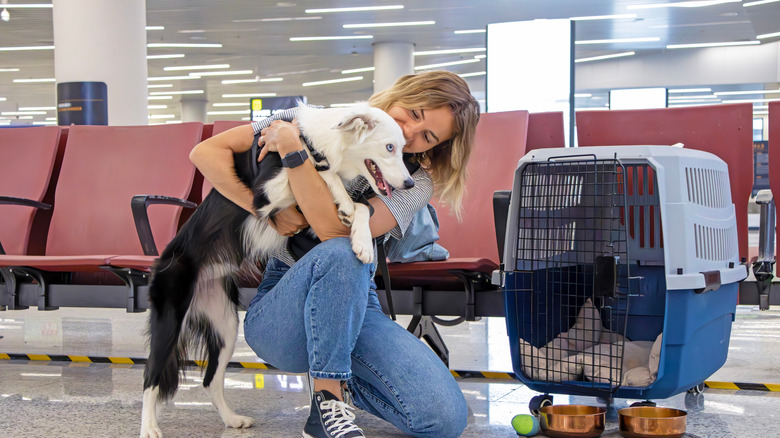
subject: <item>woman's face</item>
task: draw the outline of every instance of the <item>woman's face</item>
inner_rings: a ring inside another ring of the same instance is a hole
[[[397,106],[393,106],[387,112],[401,128],[406,142],[403,152],[408,153],[421,153],[429,150],[440,143],[452,138],[454,130],[454,117],[450,108],[446,106],[434,109],[424,108],[410,110]]]

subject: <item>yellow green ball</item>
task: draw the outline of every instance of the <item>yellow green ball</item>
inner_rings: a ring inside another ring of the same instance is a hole
[[[514,416],[511,422],[514,429],[518,435],[523,436],[529,437],[534,436],[538,434],[540,430],[539,422],[537,418],[531,415],[525,414],[519,414]]]

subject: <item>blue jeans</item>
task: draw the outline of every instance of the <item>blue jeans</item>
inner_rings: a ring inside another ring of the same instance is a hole
[[[290,268],[274,258],[269,261],[257,295],[250,304],[245,317],[245,340],[258,355],[279,370],[297,373],[309,372],[313,378],[345,380],[356,406],[388,421],[410,436],[445,438],[459,436],[467,424],[467,406],[462,392],[448,369],[429,347],[384,314],[377,296],[373,277],[377,266],[362,263],[355,257],[348,238],[334,238],[319,244]]]

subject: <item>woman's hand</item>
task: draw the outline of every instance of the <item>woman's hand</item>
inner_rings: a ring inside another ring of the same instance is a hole
[[[296,124],[279,120],[275,120],[266,128],[261,131],[261,135],[259,141],[261,148],[257,160],[259,162],[266,156],[268,152],[277,152],[283,157],[289,153],[303,149],[300,138],[300,132]]]
[[[296,205],[280,211],[275,214],[272,221],[268,222],[277,232],[279,234],[286,237],[290,237],[308,227],[309,225],[304,216],[299,211]]]

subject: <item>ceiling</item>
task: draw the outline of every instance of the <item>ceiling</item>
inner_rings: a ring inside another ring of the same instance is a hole
[[[279,96],[305,95],[310,103],[324,105],[367,99],[373,91],[372,72],[344,75],[342,70],[373,66],[372,42],[401,41],[415,43],[415,51],[485,47],[485,33],[455,34],[459,30],[483,29],[489,23],[546,18],[562,18],[632,13],[635,18],[575,21],[575,41],[621,38],[658,37],[656,42],[585,45],[575,45],[575,59],[632,50],[639,56],[664,51],[668,44],[679,44],[755,40],[758,35],[780,32],[780,1],[746,8],[740,1],[701,7],[665,7],[630,9],[632,5],[657,5],[666,1],[636,0],[321,0],[266,1],[262,0],[146,0],[147,26],[164,26],[164,30],[147,30],[147,42],[194,43],[222,43],[222,48],[148,48],[147,55],[183,53],[183,59],[148,59],[148,76],[157,77],[183,73],[162,70],[167,66],[230,64],[230,70],[251,70],[252,74],[217,77],[196,81],[173,81],[170,90],[205,89],[209,111],[243,110],[239,107],[214,107],[215,103],[247,103],[245,98],[222,98],[223,94],[273,92]],[[54,50],[0,52],[0,68],[19,68],[13,72],[0,73],[0,111],[6,112],[28,107],[54,107],[56,98],[54,83],[13,83],[17,78],[54,78]],[[14,9],[8,22],[0,22],[0,46],[26,46],[53,45],[52,9]],[[403,9],[365,12],[305,13],[307,9],[373,5],[404,5]],[[151,103],[168,107],[149,111],[150,115],[163,117],[149,122],[176,121],[180,116],[179,95],[172,100]],[[347,29],[343,24],[358,23],[428,21],[436,21],[433,25]],[[473,58],[474,53],[415,56],[416,66]],[[294,36],[324,36],[372,34],[373,39],[298,42],[288,39]],[[483,58],[480,62],[444,67],[459,74],[485,71],[485,62]],[[362,80],[337,84],[303,87],[302,83],[356,76],[363,76]],[[477,99],[484,99],[484,75],[469,77],[468,81]],[[224,79],[255,78],[282,78],[282,81],[242,84],[221,84]],[[241,119],[242,115],[220,114],[209,116],[207,121]],[[54,110],[46,110],[47,114],[34,116],[23,123],[54,118]],[[762,43],[778,41],[780,37],[761,39]],[[35,1],[7,0],[10,5]],[[703,2],[686,0],[687,6]],[[587,102],[578,100],[577,106],[588,106]]]

